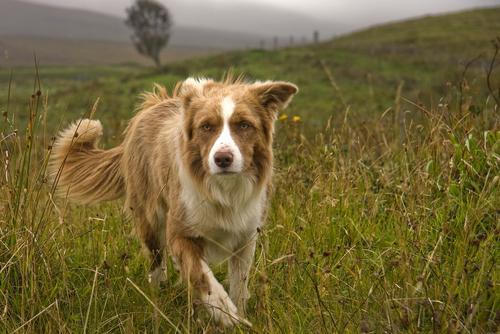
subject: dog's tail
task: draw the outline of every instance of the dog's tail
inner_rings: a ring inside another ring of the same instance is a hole
[[[124,194],[124,182],[121,164],[123,153],[123,145],[107,150],[97,149],[97,144],[102,134],[102,124],[97,120],[83,119],[74,123],[66,129],[60,132],[54,143],[48,166],[48,178],[55,187],[57,196],[65,197],[73,202],[81,204],[91,204],[119,198]]]

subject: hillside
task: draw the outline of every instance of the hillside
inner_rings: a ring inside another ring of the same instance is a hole
[[[33,51],[40,55],[40,63],[48,65],[78,65],[134,63],[146,64],[151,63],[137,55],[133,50],[130,41],[130,31],[125,25],[122,18],[90,11],[43,5],[14,0],[0,0],[0,66],[32,65]],[[242,33],[173,24],[171,40],[162,58],[166,61],[172,61],[232,49],[245,48],[251,46],[257,46],[262,36],[256,34]],[[9,60],[4,56],[9,53]]]
[[[498,112],[500,97],[487,91],[485,70],[494,52],[490,42],[500,30],[500,7],[398,22],[357,32],[313,47],[292,48],[273,51],[256,50],[236,51],[168,64],[160,70],[138,66],[44,66],[0,69],[0,287],[0,327],[7,332],[47,333],[58,332],[152,332],[210,333],[218,330],[184,283],[180,284],[173,263],[168,261],[168,279],[159,290],[149,285],[146,275],[149,268],[136,237],[132,236],[133,224],[124,214],[121,200],[94,206],[74,205],[54,196],[43,170],[57,131],[79,118],[91,116],[102,121],[104,128],[103,149],[120,143],[126,126],[140,100],[138,95],[159,83],[171,88],[189,75],[219,77],[232,66],[236,73],[246,73],[248,78],[288,80],[297,84],[301,91],[276,121],[273,191],[266,225],[257,231],[259,236],[255,261],[249,277],[251,295],[246,313],[255,333],[498,333],[499,316],[498,287],[500,176],[500,128]],[[500,86],[499,59],[492,73],[492,86],[496,93]],[[215,276],[222,281],[226,273],[225,267],[215,267]]]
[[[107,15],[89,11],[36,4],[28,2],[13,0],[0,0],[0,35],[23,36],[32,36],[56,38],[79,39],[90,39],[122,41],[127,41],[129,35],[127,28],[119,18]]]
[[[331,42],[336,46],[359,52],[374,54],[394,55],[400,57],[404,55],[411,58],[420,58],[429,61],[443,62],[443,59],[434,59],[440,55],[446,55],[455,62],[473,56],[477,56],[484,48],[486,43],[499,35],[500,27],[500,7],[495,7],[455,13],[443,16],[428,16],[391,24],[382,25],[340,37]]]
[[[38,4],[16,0],[0,0],[0,36],[23,36],[78,40],[93,40],[123,42],[129,42],[130,29],[125,26],[123,18],[85,10],[75,9]],[[249,45],[256,45],[262,36],[255,34],[241,33],[212,29],[200,28],[182,25],[174,24],[170,43],[172,47],[183,46],[206,48],[240,48]]]
[[[349,27],[344,24],[344,20],[338,17],[325,21],[312,16],[301,10],[286,7],[278,2],[260,1],[204,1],[180,0],[162,1],[168,8],[172,14],[176,24],[181,27],[195,27],[199,30],[214,30],[226,35],[228,30],[232,32],[237,31],[251,36],[260,35],[268,37],[279,36],[287,37],[291,35],[300,36],[304,34],[309,36],[315,28],[324,32],[325,36],[346,31]],[[31,4],[36,3],[67,8],[81,8],[102,13],[106,13],[115,17],[124,17],[125,9],[132,2],[128,0],[104,1],[93,1],[67,0],[63,2],[59,0],[8,0],[12,1],[23,1]]]

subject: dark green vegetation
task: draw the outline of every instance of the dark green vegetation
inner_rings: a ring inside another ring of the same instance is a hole
[[[117,143],[142,91],[156,82],[171,86],[191,74],[219,77],[229,66],[251,78],[291,80],[302,90],[277,125],[275,191],[266,228],[262,231],[251,281],[249,316],[255,332],[269,333],[346,332],[496,332],[499,321],[498,265],[500,140],[498,107],[487,88],[485,70],[494,53],[490,42],[500,30],[500,9],[490,9],[400,23],[353,34],[313,48],[288,49],[277,52],[254,51],[233,53],[175,64],[158,73],[135,67],[79,68],[39,68],[39,83],[32,69],[17,69],[0,72],[2,118],[0,197],[0,325],[7,333],[20,328],[20,332],[115,332],[174,331],[171,320],[181,332],[199,332],[209,325],[190,316],[192,309],[184,285],[177,285],[175,273],[160,291],[153,290],[146,281],[147,264],[117,201],[96,207],[77,207],[50,197],[51,188],[44,183],[43,170],[53,135],[60,126],[91,112],[96,104],[94,117],[104,121],[106,147]],[[500,86],[498,65],[491,74],[493,88]],[[301,122],[292,122],[292,115],[300,115]]]

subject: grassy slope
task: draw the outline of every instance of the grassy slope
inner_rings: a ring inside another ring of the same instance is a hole
[[[313,47],[270,52],[260,51],[238,52],[170,65],[163,74],[132,67],[96,68],[40,68],[42,94],[37,112],[48,120],[46,133],[52,134],[61,125],[86,113],[100,96],[96,117],[104,120],[106,143],[115,144],[137,101],[137,94],[157,81],[170,87],[190,73],[218,77],[230,66],[252,78],[292,80],[302,90],[286,114],[302,116],[302,122],[279,121],[276,139],[277,154],[276,189],[267,227],[262,234],[251,282],[253,294],[249,315],[257,332],[359,331],[450,330],[493,331],[498,320],[498,271],[496,267],[498,232],[498,150],[498,119],[486,91],[482,69],[490,50],[488,41],[500,30],[500,9],[489,9],[393,24],[364,31]],[[123,221],[119,202],[93,208],[57,206],[46,200],[47,187],[39,183],[33,173],[29,182],[21,171],[37,171],[49,140],[33,145],[35,163],[22,160],[13,140],[2,141],[2,155],[7,147],[14,156],[8,180],[2,178],[0,207],[5,213],[0,236],[0,284],[5,311],[0,322],[10,332],[49,306],[42,314],[23,328],[33,331],[46,330],[79,331],[85,326],[94,331],[133,331],[171,328],[168,324],[128,282],[127,277],[137,284],[171,320],[190,328],[203,326],[191,322],[184,287],[176,285],[174,274],[160,294],[150,289],[145,279],[146,265],[136,240],[128,234],[132,223]],[[0,98],[0,107],[19,127],[27,121],[27,102],[33,89],[33,69],[14,69],[9,104],[5,92]],[[461,62],[483,53],[462,81],[462,103],[460,108]],[[0,71],[1,92],[7,91],[9,72]],[[4,135],[16,127],[3,123]],[[50,212],[41,218],[41,207],[50,207]],[[403,96],[422,105],[418,107],[404,101]],[[39,192],[41,199],[37,208],[33,200]],[[36,241],[27,232],[37,229]],[[15,176],[12,165],[17,164],[20,172]],[[33,97],[32,110],[36,110],[37,97]]]

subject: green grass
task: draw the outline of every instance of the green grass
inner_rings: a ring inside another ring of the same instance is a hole
[[[249,317],[258,333],[359,332],[497,332],[499,320],[498,268],[500,139],[498,107],[486,88],[484,67],[492,56],[490,41],[500,29],[499,8],[393,24],[346,36],[321,45],[270,52],[257,50],[237,52],[174,64],[160,72],[136,67],[39,67],[39,76],[31,68],[18,68],[0,71],[1,150],[0,203],[0,331],[9,332],[174,332],[166,317],[184,332],[214,331],[197,306],[193,309],[184,285],[176,284],[178,277],[173,271],[164,287],[156,292],[146,281],[147,263],[132,232],[132,223],[124,218],[119,201],[94,207],[78,207],[50,197],[52,190],[44,179],[44,165],[50,152],[51,138],[63,125],[89,113],[99,97],[95,117],[104,121],[106,147],[116,144],[138,101],[137,95],[157,81],[170,87],[190,74],[220,77],[229,66],[251,78],[291,80],[302,90],[285,114],[302,118],[297,124],[289,118],[278,122],[275,147],[276,157],[274,192],[267,224],[261,235],[250,282]],[[482,53],[463,76],[464,63]],[[495,88],[500,85],[497,67],[493,75]],[[223,279],[223,267],[216,274]]]

